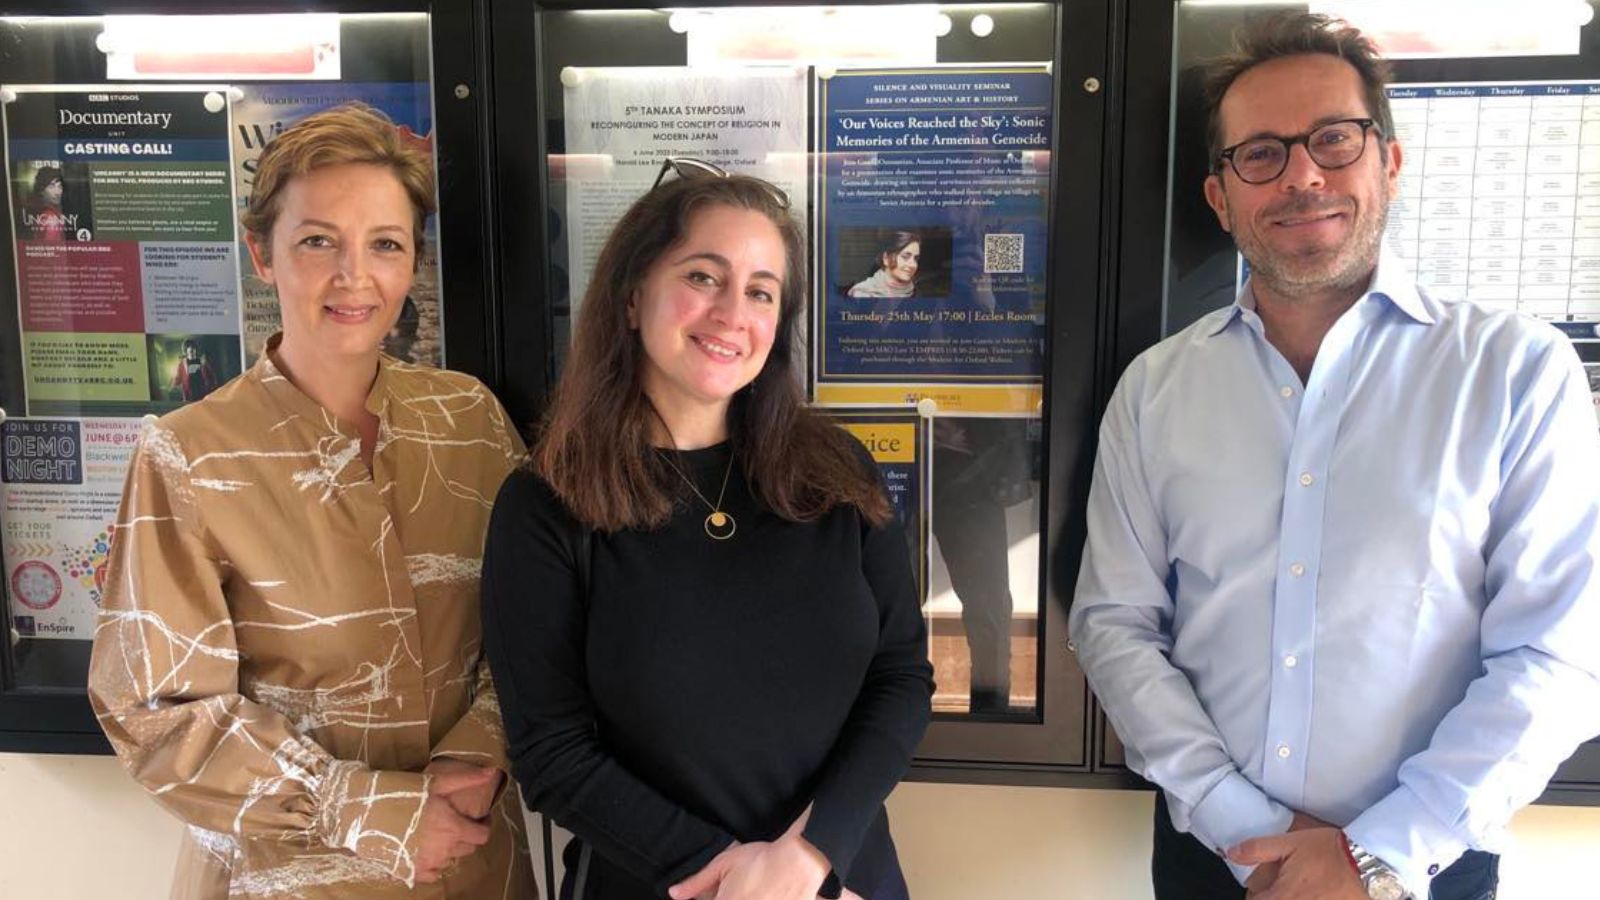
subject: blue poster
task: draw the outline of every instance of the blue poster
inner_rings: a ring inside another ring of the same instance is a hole
[[[829,403],[829,384],[1031,383],[1042,378],[1048,241],[1047,225],[1053,80],[1042,66],[845,70],[819,80],[818,99],[822,112],[819,298],[815,336],[817,400]]]

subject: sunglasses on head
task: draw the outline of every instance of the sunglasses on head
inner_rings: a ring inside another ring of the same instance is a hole
[[[655,189],[661,185],[669,173],[676,175],[679,179],[714,178],[731,178],[730,173],[715,164],[701,160],[684,157],[669,157],[664,159],[661,167],[651,189]],[[790,209],[790,202],[787,194],[776,186],[762,179],[752,177],[751,180],[759,184],[778,205],[784,209]]]

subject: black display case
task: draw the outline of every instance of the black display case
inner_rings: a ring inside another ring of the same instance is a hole
[[[1069,650],[1065,626],[1084,535],[1083,513],[1100,411],[1125,364],[1203,306],[1232,272],[1231,248],[1200,203],[1202,164],[1195,87],[1185,67],[1214,51],[1244,8],[1154,0],[1077,0],[1070,2],[916,7],[922,56],[821,58],[792,48],[758,65],[794,65],[803,94],[800,210],[820,244],[841,252],[823,225],[830,106],[823,95],[834,72],[1025,68],[1048,77],[1048,142],[1023,159],[1044,186],[1035,320],[1041,325],[1036,373],[1017,382],[1027,401],[970,416],[1012,422],[1008,439],[1028,442],[1020,489],[1027,501],[1007,508],[1014,613],[1007,634],[1012,682],[1003,708],[980,710],[964,684],[952,687],[917,755],[912,778],[956,782],[1116,787],[1144,786],[1127,768]],[[749,8],[724,3],[662,10],[627,3],[475,2],[231,4],[226,13],[338,12],[344,68],[338,83],[427,81],[439,175],[439,269],[444,364],[484,378],[519,422],[534,422],[563,364],[571,317],[579,216],[574,213],[587,147],[570,146],[568,99],[583,71],[703,65],[687,14],[733,14]],[[0,657],[0,751],[106,752],[82,689],[88,642],[18,640],[8,599],[1,607],[10,639]],[[104,15],[222,13],[208,3],[102,2],[13,7],[0,21],[0,84],[111,84],[97,39]],[[1400,81],[1463,81],[1580,78],[1600,72],[1600,25],[1589,24],[1576,57],[1402,60]],[[15,257],[0,252],[0,407],[24,408]],[[963,682],[961,606],[951,603],[948,565],[927,556],[932,654]],[[1590,744],[1562,768],[1545,801],[1600,803],[1600,744]],[[962,409],[927,414],[924,385],[876,411],[925,418],[923,451],[934,460],[940,415],[960,425]],[[891,13],[902,7],[852,4],[837,9]],[[802,4],[776,3],[761,9],[801,13]],[[819,263],[819,299],[831,272]],[[3,236],[16,245],[12,216]],[[821,397],[816,371],[807,389]],[[938,542],[924,533],[923,553]]]

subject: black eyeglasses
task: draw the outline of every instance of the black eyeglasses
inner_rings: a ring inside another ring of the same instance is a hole
[[[1220,173],[1224,162],[1228,163],[1239,178],[1246,183],[1256,185],[1274,181],[1285,171],[1293,146],[1304,145],[1312,161],[1325,170],[1344,168],[1358,161],[1364,153],[1369,128],[1375,130],[1375,120],[1368,118],[1352,118],[1329,122],[1303,134],[1285,138],[1275,136],[1252,138],[1223,149],[1214,163],[1213,171]]]
[[[652,191],[660,186],[669,173],[675,174],[679,179],[690,179],[706,177],[719,178],[730,178],[730,173],[713,163],[686,157],[670,157],[665,158],[651,189]],[[790,202],[786,193],[775,185],[762,179],[751,177],[751,180],[757,182],[780,207],[786,210],[790,208]]]

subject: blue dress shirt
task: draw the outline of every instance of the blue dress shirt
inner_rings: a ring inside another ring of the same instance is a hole
[[[1069,626],[1079,660],[1137,770],[1166,790],[1175,825],[1220,851],[1250,837],[1284,832],[1297,809],[1331,822],[1396,869],[1411,891],[1426,898],[1430,877],[1470,847],[1494,850],[1514,811],[1538,797],[1557,766],[1600,728],[1600,449],[1588,381],[1571,346],[1554,328],[1516,314],[1439,301],[1418,290],[1402,262],[1386,253],[1366,294],[1327,332],[1306,385],[1267,339],[1247,282],[1235,301],[1144,353],[1125,371],[1103,419],[1088,512],[1088,539]]]

